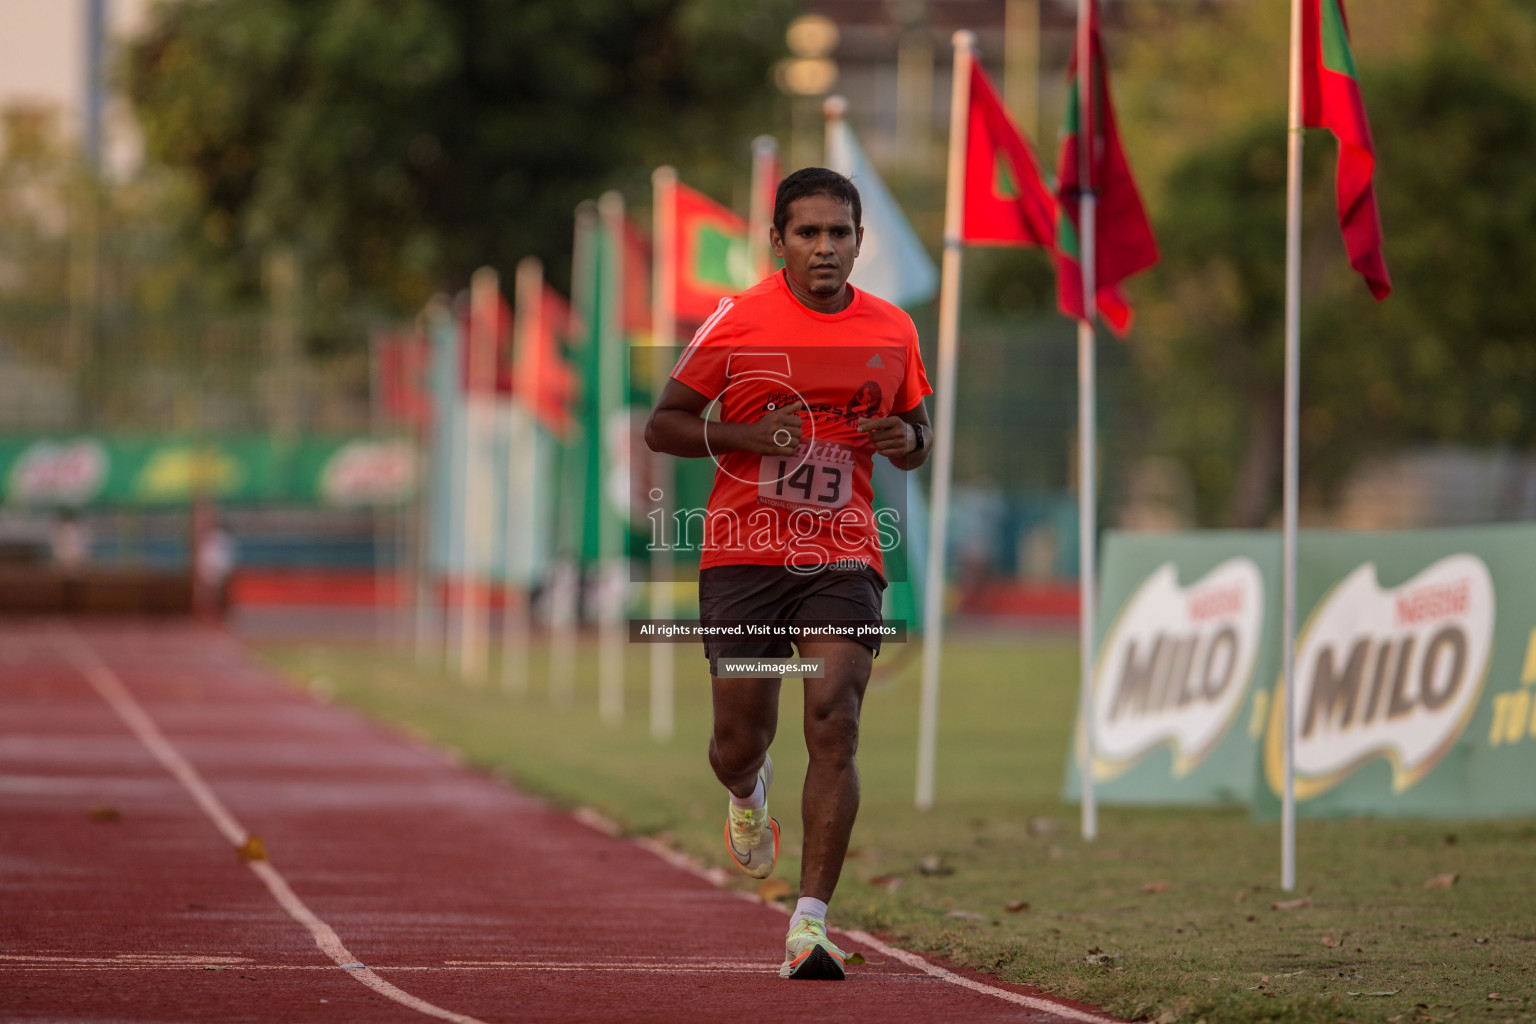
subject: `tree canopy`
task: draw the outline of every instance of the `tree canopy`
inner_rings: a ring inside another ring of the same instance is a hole
[[[1310,132],[1306,144],[1302,353],[1302,465],[1315,493],[1324,497],[1362,457],[1411,441],[1536,447],[1536,335],[1528,284],[1536,273],[1536,239],[1529,231],[1536,209],[1536,92],[1510,83],[1500,70],[1443,45],[1395,67],[1363,69],[1378,155],[1377,188],[1395,292],[1377,305],[1345,261],[1333,205],[1334,143],[1324,132]],[[1262,525],[1278,502],[1283,381],[1283,339],[1285,136],[1283,121],[1273,119],[1217,139],[1190,154],[1165,183],[1171,200],[1158,227],[1165,259],[1145,290],[1153,295],[1136,349],[1154,432],[1152,447],[1178,455],[1191,470],[1205,522]]]
[[[382,312],[409,313],[437,289],[458,287],[482,263],[508,269],[525,254],[542,255],[558,279],[570,249],[574,206],[612,186],[648,187],[649,166],[682,161],[708,185],[727,154],[738,152],[745,167],[747,139],[764,129],[774,99],[769,70],[781,51],[793,0],[352,0],[223,0],[167,4],[128,54],[123,74],[152,158],[187,175],[193,194],[189,236],[235,290],[256,288],[263,255],[276,245],[297,252],[321,302],[366,303]]]

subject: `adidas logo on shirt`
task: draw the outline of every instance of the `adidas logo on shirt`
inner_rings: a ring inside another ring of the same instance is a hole
[[[870,358],[865,365],[872,368],[878,368],[883,369],[884,365],[878,353]]]

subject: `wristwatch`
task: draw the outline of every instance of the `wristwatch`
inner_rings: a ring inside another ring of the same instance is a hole
[[[908,454],[919,453],[925,450],[930,442],[929,429],[922,424],[913,422],[912,426],[914,431],[915,441],[914,449]]]

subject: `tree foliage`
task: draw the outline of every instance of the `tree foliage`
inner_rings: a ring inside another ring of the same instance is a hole
[[[1304,209],[1301,456],[1304,488],[1324,502],[1361,459],[1412,442],[1536,448],[1536,311],[1527,283],[1536,275],[1536,239],[1529,231],[1536,209],[1536,89],[1486,56],[1530,45],[1531,17],[1506,5],[1482,3],[1462,6],[1484,17],[1477,30],[1449,33],[1443,5],[1422,15],[1433,39],[1389,66],[1360,65],[1378,154],[1377,187],[1395,293],[1377,305],[1345,260],[1334,208],[1334,142],[1322,131],[1307,134]],[[1178,456],[1191,473],[1202,523],[1250,526],[1266,523],[1279,502],[1283,380],[1285,130],[1280,110],[1242,118],[1176,163],[1158,190],[1163,264],[1133,291],[1143,314],[1134,349],[1140,371],[1150,451]]]
[[[409,312],[436,290],[461,286],[475,267],[488,263],[507,272],[523,255],[542,255],[557,280],[567,262],[575,204],[616,185],[642,191],[651,165],[682,161],[706,184],[716,184],[731,153],[745,175],[746,139],[762,130],[773,101],[768,70],[780,51],[793,0],[370,0],[185,0],[161,7],[153,26],[129,53],[123,74],[152,158],[186,173],[195,196],[189,235],[234,290],[257,288],[263,255],[279,246],[297,252],[320,303],[366,303],[382,311]]]

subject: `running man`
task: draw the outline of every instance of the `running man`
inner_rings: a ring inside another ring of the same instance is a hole
[[[802,792],[803,844],[799,898],[787,936],[782,978],[842,980],[846,956],[827,936],[825,916],[841,870],[860,800],[856,756],[861,705],[881,639],[855,627],[881,622],[882,530],[890,537],[902,525],[874,515],[871,471],[876,454],[909,471],[926,461],[933,439],[923,399],[930,392],[913,323],[902,310],[846,283],[862,241],[860,197],[850,180],[828,169],[807,167],[784,178],[777,190],[770,242],[785,268],[733,299],[724,299],[682,354],[646,426],[649,448],[680,457],[712,457],[718,465],[705,519],[700,578],[701,619],[707,626],[770,622],[825,632],[795,640],[801,658],[822,660],[825,675],[805,678],[804,734],[810,760]],[[714,720],[709,763],[730,794],[725,836],[732,861],[751,878],[767,877],[778,856],[779,827],[765,805],[774,772],[768,751],[777,731],[780,677],[727,675],[721,659],[784,659],[792,653],[790,639],[743,636],[704,642],[711,668]]]

